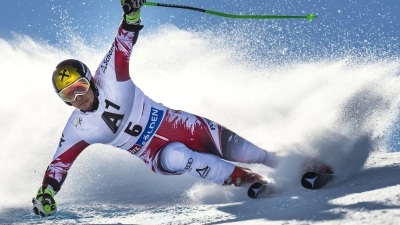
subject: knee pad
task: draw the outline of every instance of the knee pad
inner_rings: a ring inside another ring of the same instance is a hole
[[[181,173],[188,169],[187,166],[190,162],[191,157],[190,156],[190,152],[191,150],[187,148],[184,144],[177,142],[173,142],[168,144],[161,150],[159,158],[159,161],[161,168],[167,172],[174,173]]]

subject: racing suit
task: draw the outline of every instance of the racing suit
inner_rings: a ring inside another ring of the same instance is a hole
[[[231,175],[235,165],[225,160],[247,163],[263,163],[268,165],[268,160],[272,155],[261,149],[224,127],[208,119],[179,110],[174,110],[152,100],[143,93],[132,81],[129,70],[129,63],[132,49],[136,42],[143,25],[131,25],[123,21],[120,26],[111,47],[99,65],[93,77],[98,93],[98,107],[94,110],[85,112],[75,109],[69,118],[52,161],[46,170],[42,186],[46,188],[49,184],[55,191],[59,191],[70,167],[81,152],[91,144],[100,143],[113,146],[137,156],[156,173],[165,174],[181,174],[187,172],[196,177],[208,179],[221,184]]]

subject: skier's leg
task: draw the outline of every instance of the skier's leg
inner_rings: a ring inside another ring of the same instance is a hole
[[[172,142],[165,146],[161,151],[159,155],[159,166],[161,170],[173,174],[181,174],[186,172],[195,177],[207,179],[219,184],[229,184],[233,183],[237,186],[244,184],[250,184],[262,178],[260,175],[254,173],[250,170],[238,167],[228,162],[224,161],[220,158],[214,155],[196,152],[188,148],[184,144],[177,142]]]
[[[276,154],[272,152],[268,152],[265,150],[258,147],[252,143],[241,137],[235,133],[225,128],[222,129],[221,139],[223,155],[223,158],[230,161],[245,163],[258,163],[263,164],[270,167],[276,167],[279,162],[279,158]]]
[[[189,148],[197,152],[213,154],[227,160],[235,162],[248,163],[260,163],[270,167],[276,167],[279,158],[274,153],[268,152],[258,147],[226,128],[211,120],[182,111],[168,110],[164,119],[157,132],[157,135],[164,137],[171,142],[179,142],[184,144]]]
[[[210,180],[216,183],[221,184],[227,179],[234,169],[235,166],[232,164],[224,161],[215,155],[196,152],[188,148],[184,144],[177,142],[172,142],[165,146],[161,151],[159,157],[159,165],[161,168],[163,170],[170,173],[184,173],[186,172],[197,178],[202,178]]]

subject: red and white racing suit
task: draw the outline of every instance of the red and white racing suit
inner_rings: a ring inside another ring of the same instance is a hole
[[[135,85],[131,79],[129,71],[129,62],[132,49],[137,39],[141,25],[129,25],[124,21],[119,28],[113,44],[99,65],[93,78],[97,86],[99,106],[96,111],[90,112],[83,112],[77,109],[73,111],[64,129],[56,152],[51,163],[46,170],[43,182],[43,186],[51,185],[56,192],[60,189],[68,171],[79,154],[88,146],[95,143],[100,143],[114,146],[135,155],[145,162],[154,172],[164,174],[179,174],[188,172],[195,176],[221,183],[231,174],[235,166],[221,159],[239,162],[252,163],[263,163],[267,157],[267,152],[255,146],[227,129],[212,121],[183,111],[172,110],[150,99]],[[165,149],[163,156],[159,154]]]

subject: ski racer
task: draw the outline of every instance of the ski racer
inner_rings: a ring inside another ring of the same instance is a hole
[[[80,61],[73,59],[64,60],[57,65],[52,75],[52,82],[55,92],[67,105],[75,107],[65,126],[57,149],[52,160],[45,173],[42,184],[33,200],[33,211],[40,216],[48,216],[54,214],[57,210],[57,204],[53,198],[60,190],[71,166],[80,153],[91,144],[100,143],[113,146],[126,151],[138,157],[154,172],[163,175],[177,175],[188,173],[197,178],[210,180],[219,184],[242,186],[266,179],[248,169],[237,166],[230,162],[251,163],[257,163],[275,168],[279,161],[279,156],[258,147],[228,129],[213,121],[184,111],[171,109],[150,99],[133,83],[129,70],[129,63],[132,50],[139,36],[139,32],[142,28],[140,14],[140,8],[147,0],[121,0],[124,16],[110,49],[101,62],[93,76],[87,66]]]

